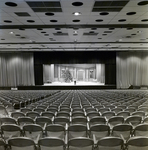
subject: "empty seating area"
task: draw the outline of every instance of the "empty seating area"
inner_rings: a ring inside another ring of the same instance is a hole
[[[148,94],[147,90],[54,90],[52,91],[0,91],[0,132],[1,136],[0,141],[0,150],[23,150],[27,148],[30,150],[78,150],[82,149],[89,150],[148,150]]]

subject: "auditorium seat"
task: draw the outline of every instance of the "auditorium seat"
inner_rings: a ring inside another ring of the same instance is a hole
[[[102,116],[106,117],[107,120],[114,116],[115,116],[115,112],[109,111],[105,111],[107,112],[102,113]]]
[[[133,132],[133,135],[136,136],[144,136],[148,137],[148,124],[140,124],[136,126]]]
[[[25,149],[31,150],[35,150],[36,148],[36,146],[33,140],[29,138],[25,137],[13,137],[15,138],[11,138],[8,140],[8,144],[11,149],[12,150],[27,150]]]
[[[39,116],[41,117],[37,117],[35,120],[35,123],[39,125],[43,128],[47,125],[52,124],[52,120],[50,118],[43,116]]]
[[[74,117],[85,117],[85,114],[83,110],[81,111],[73,111],[71,114],[72,119]]]
[[[115,125],[124,123],[124,118],[120,116],[114,116],[108,119],[108,125],[110,126],[111,130]]]
[[[23,131],[24,136],[32,139],[32,141],[33,139],[36,145],[38,141],[38,139],[42,138],[43,134],[43,129],[40,125],[34,124],[27,124],[25,125],[24,125],[22,129]]]
[[[47,125],[45,129],[46,135],[48,137],[55,137],[60,138],[64,140],[65,139],[66,129],[65,127],[59,124],[50,124],[52,125]]]
[[[82,116],[77,116],[79,117],[73,117],[71,120],[71,124],[81,124],[86,125],[88,121],[87,118]]]
[[[97,143],[97,148],[100,150],[122,150],[124,146],[124,143],[122,139],[117,137],[103,137],[105,138],[101,138]]]
[[[89,120],[89,125],[91,126],[97,124],[106,124],[106,120],[105,117],[99,116],[98,117],[94,117]]]
[[[21,112],[12,112],[11,115],[12,118],[17,119],[20,117],[25,117],[25,113]]]
[[[16,120],[14,118],[8,117],[2,117],[4,118],[0,118],[0,121],[1,125],[4,124],[17,124]]]
[[[68,139],[79,137],[88,137],[87,125],[77,124],[72,125],[68,126]]]
[[[29,108],[21,108],[20,111],[26,114],[27,112],[31,112],[33,110]]]
[[[93,135],[95,135],[97,141],[102,138],[110,135],[110,127],[109,126],[104,124],[105,125],[101,124],[94,124],[96,125],[92,125],[90,128],[90,133],[89,131],[90,137],[91,138],[93,139]]]
[[[20,117],[17,119],[18,125],[20,125],[22,127],[26,124],[34,124],[35,123],[33,119],[29,117]]]
[[[132,125],[126,124],[117,124],[119,125],[115,125],[112,130],[112,134],[111,132],[112,136],[118,137],[122,137],[121,136],[124,138],[125,142],[131,137],[133,129]]]
[[[59,124],[65,126],[67,123],[69,126],[70,122],[70,118],[65,117],[61,116],[59,117],[55,117],[53,121],[54,124]]]
[[[123,109],[119,107],[111,109],[111,111],[115,112],[116,114],[122,111],[123,111]]]
[[[26,116],[33,118],[31,119],[35,119],[35,118],[40,116],[40,113],[33,111],[32,112],[28,112],[27,111]]]
[[[44,109],[44,111],[47,109],[48,105],[40,105],[35,108],[37,109]]]
[[[136,137],[131,137],[128,141],[126,145],[126,149],[131,150],[147,150],[148,148],[148,137],[144,136],[140,137],[142,136],[134,136]]]
[[[125,119],[130,116],[130,112],[128,111],[120,111],[122,112],[118,112],[117,115],[117,116],[121,116],[125,118],[123,119]]]
[[[134,127],[141,123],[142,121],[142,117],[138,116],[130,116],[126,118],[125,123],[126,123],[130,124]]]
[[[99,115],[101,114],[96,111],[89,111],[91,112],[87,112],[86,114],[89,119],[93,118],[94,117],[101,116]]]
[[[47,137],[43,138],[38,141],[38,145],[40,149],[41,150],[65,150],[66,148],[65,141],[62,140],[62,139],[54,137]]]
[[[94,144],[93,140],[85,137],[78,137],[76,138],[70,139],[68,142],[68,150],[93,150],[94,148]]]
[[[70,115],[70,113],[65,111],[58,111],[56,115],[56,117],[65,117],[69,119]]]
[[[34,108],[33,111],[38,112],[40,114],[46,110],[42,108]]]
[[[13,137],[18,137],[22,136],[21,128],[17,125],[13,124],[3,124],[5,125],[1,125],[1,134],[4,140],[7,140]]]
[[[41,115],[42,116],[48,117],[48,118],[52,119],[55,115],[55,113],[50,111],[44,111],[46,112],[42,112]]]
[[[101,108],[97,111],[100,112],[102,115],[105,111],[106,112],[111,110],[108,108]]]
[[[7,111],[5,106],[0,105],[0,118],[3,117],[8,117],[9,115]]]

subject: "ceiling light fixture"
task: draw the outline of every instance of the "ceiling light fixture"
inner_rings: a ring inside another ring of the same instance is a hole
[[[78,16],[82,14],[79,12],[74,12],[73,15]]]
[[[77,34],[78,34],[78,31],[75,31],[72,33]]]
[[[11,32],[8,33],[13,34],[15,33],[11,31]]]

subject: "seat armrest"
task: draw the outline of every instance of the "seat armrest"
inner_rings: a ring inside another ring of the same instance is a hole
[[[97,142],[96,137],[94,133],[93,136],[94,145],[98,145],[97,144],[98,140]]]

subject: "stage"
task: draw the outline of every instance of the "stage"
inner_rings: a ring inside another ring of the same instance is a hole
[[[88,86],[92,85],[90,86],[94,85],[98,85],[96,86],[100,85],[104,85],[104,83],[97,82],[95,81],[76,81],[75,83],[73,82],[56,82],[48,83],[44,83],[44,86],[76,86],[76,85],[80,86],[85,85],[83,86]]]
[[[74,82],[69,83],[61,82],[46,83],[43,85],[27,86],[18,86],[14,88],[10,87],[0,87],[0,90],[15,90],[13,89],[22,90],[70,90],[85,89],[91,89],[89,90],[94,89],[116,89],[116,85],[110,84],[106,84],[98,82],[94,82],[88,81],[89,82],[81,81],[77,81],[75,85]]]

